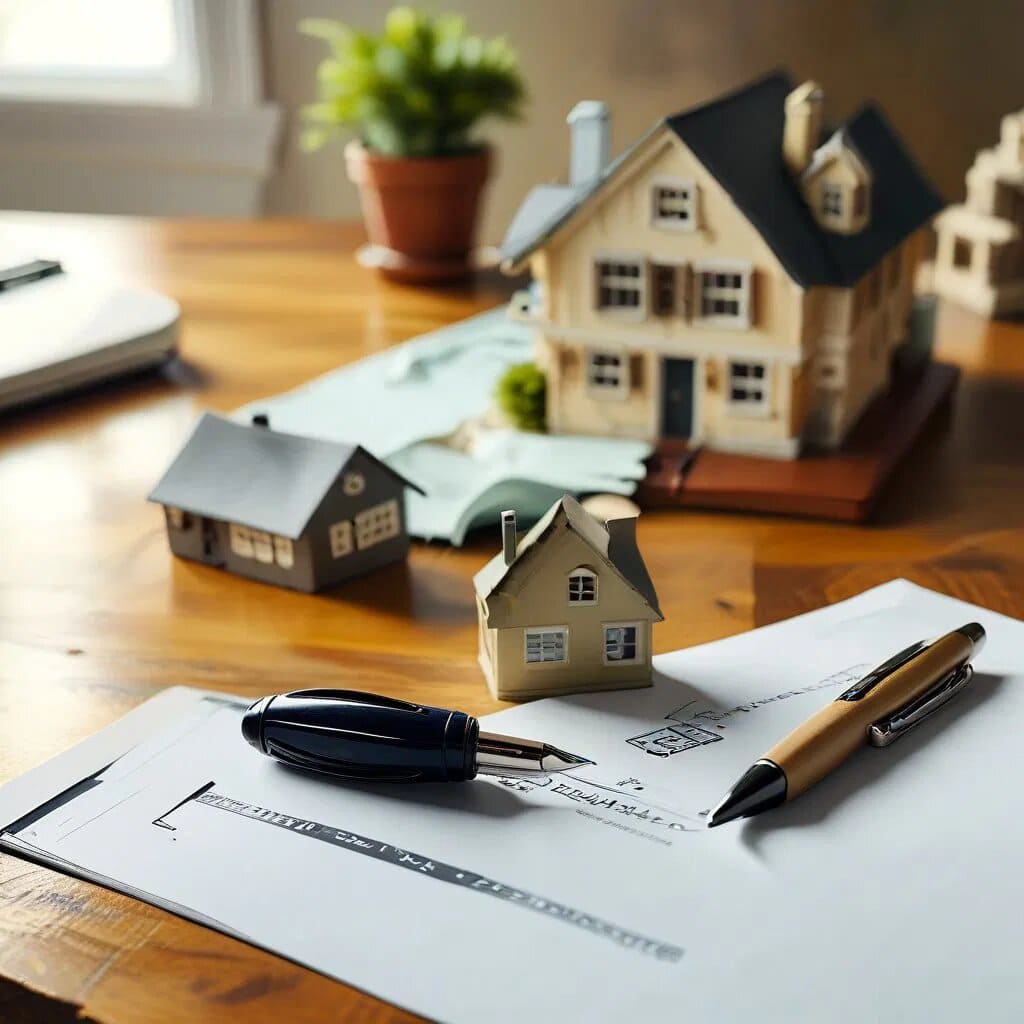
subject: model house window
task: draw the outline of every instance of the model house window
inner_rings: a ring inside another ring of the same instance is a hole
[[[674,265],[654,264],[651,268],[651,312],[657,316],[667,316],[684,315],[685,310],[683,276],[686,272],[684,267]]]
[[[952,258],[953,266],[959,268],[970,268],[972,261],[973,250],[972,243],[967,239],[960,237],[955,237],[953,244],[953,256]]]
[[[251,533],[254,556],[257,561],[268,564],[272,564],[274,560],[274,555],[273,546],[270,533],[252,530]]]
[[[822,185],[821,194],[821,211],[824,216],[837,219],[843,217],[843,208],[844,190],[843,186],[837,183],[825,181]]]
[[[596,285],[597,309],[607,311],[626,311],[641,312],[643,305],[644,281],[643,264],[641,260],[601,260],[596,263]]]
[[[362,494],[365,489],[366,484],[365,477],[360,473],[345,473],[343,480],[343,490],[346,495],[355,497]]]
[[[638,624],[625,624],[604,627],[604,658],[606,663],[628,663],[638,661],[639,646],[638,641]]]
[[[188,528],[191,524],[189,515],[179,508],[168,506],[166,510],[168,522],[171,527],[175,529],[182,530]]]
[[[231,551],[239,557],[248,558],[254,557],[254,549],[252,535],[252,531],[247,527],[235,524],[231,524],[229,528],[229,540]]]
[[[338,558],[346,556],[354,550],[352,522],[347,520],[333,524],[329,529],[329,536],[332,558]]]
[[[565,662],[567,658],[567,629],[563,627],[549,627],[544,629],[534,630],[525,630],[524,635],[524,653],[526,663],[534,664],[558,662]]]
[[[294,546],[292,540],[288,538],[279,536],[273,536],[273,542],[274,560],[279,567],[286,569],[291,569],[294,565]]]
[[[705,266],[697,269],[698,305],[701,319],[716,324],[745,327],[750,325],[750,286],[751,272],[747,267]]]
[[[589,350],[587,354],[587,382],[590,390],[604,396],[625,397],[629,390],[629,361],[626,353],[597,350]]]
[[[652,191],[652,221],[657,226],[691,231],[695,226],[696,218],[696,186],[691,182],[663,182],[654,184]]]
[[[591,570],[581,567],[571,572],[568,579],[568,600],[570,604],[583,605],[592,605],[597,603],[597,577]]]
[[[764,364],[745,362],[730,362],[729,367],[729,402],[735,407],[754,412],[766,411],[769,407],[769,381],[767,368]]]
[[[400,531],[400,518],[398,502],[395,498],[366,509],[355,517],[356,546],[361,550],[375,545],[398,535]]]

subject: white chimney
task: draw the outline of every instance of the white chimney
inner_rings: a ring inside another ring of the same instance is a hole
[[[785,103],[785,120],[783,142],[783,158],[793,176],[800,176],[807,167],[818,145],[822,128],[822,110],[824,102],[824,92],[814,81],[806,81],[787,96]]]
[[[576,103],[566,119],[570,127],[570,184],[576,186],[588,185],[597,180],[609,162],[610,156],[610,118],[607,106],[603,101],[587,100]]]
[[[504,565],[509,566],[515,561],[517,549],[517,518],[515,510],[506,510],[501,513],[501,524]]]

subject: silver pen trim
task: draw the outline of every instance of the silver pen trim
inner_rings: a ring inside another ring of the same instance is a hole
[[[564,751],[542,742],[480,731],[476,756],[476,772],[482,775],[512,777],[529,777],[554,773],[594,762],[574,754]]]

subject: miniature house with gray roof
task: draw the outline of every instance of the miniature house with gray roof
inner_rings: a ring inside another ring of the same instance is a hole
[[[515,512],[502,512],[502,550],[474,576],[479,620],[479,659],[491,691],[497,698],[516,700],[549,695],[645,686],[651,683],[651,627],[663,618],[654,587],[636,542],[636,518],[614,519],[602,524],[572,497],[565,494],[521,539],[517,536]]]
[[[796,85],[784,74],[771,74],[735,92],[663,120],[619,158],[609,161],[609,114],[603,103],[580,103],[570,116],[571,154],[569,183],[540,185],[527,196],[508,229],[502,250],[507,271],[531,270],[533,285],[513,299],[511,315],[534,326],[537,361],[547,376],[547,422],[551,432],[676,439],[727,452],[792,459],[806,443],[837,448],[872,399],[888,387],[895,350],[904,343],[915,274],[931,219],[943,206],[881,111],[869,103],[835,128],[824,126],[824,93],[813,81]]]
[[[250,426],[207,413],[148,498],[164,507],[169,544],[174,555],[212,565],[246,577],[310,593],[406,557],[409,546],[404,507],[405,489],[414,485],[359,446],[341,444],[272,431],[265,416],[255,416]]]

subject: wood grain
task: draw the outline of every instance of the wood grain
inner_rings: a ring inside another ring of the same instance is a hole
[[[14,214],[0,218],[0,229],[41,254],[58,254],[74,269],[107,268],[172,294],[183,305],[186,367],[170,380],[137,379],[63,404],[24,412],[0,422],[0,781],[24,771],[113,720],[167,684],[185,683],[249,695],[298,686],[357,686],[482,713],[495,709],[475,663],[475,614],[470,577],[496,549],[497,530],[475,538],[463,549],[417,544],[409,562],[316,597],[286,592],[170,558],[159,511],[143,500],[202,409],[227,410],[497,303],[510,291],[506,282],[486,278],[470,288],[422,291],[383,282],[356,266],[351,254],[361,235],[352,226],[298,222],[159,222]],[[961,365],[966,374],[950,420],[932,427],[887,492],[871,526],[660,509],[642,516],[638,534],[668,620],[653,631],[656,652],[714,639],[846,597],[898,575],[1019,617],[1024,608],[1024,326],[989,323],[952,307],[942,309],[938,356]],[[0,859],[0,1020],[65,1021],[80,1016],[107,1024],[340,1020],[384,1024],[415,1019],[368,996],[250,947],[102,889],[3,855]]]

